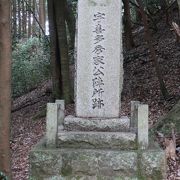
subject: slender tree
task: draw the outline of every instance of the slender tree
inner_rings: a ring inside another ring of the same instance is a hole
[[[10,158],[9,138],[10,136],[10,123],[11,103],[11,83],[10,79],[11,75],[11,41],[10,20],[10,0],[0,0],[0,171],[10,178],[11,177]]]
[[[13,33],[13,37],[15,38],[17,34],[17,19],[16,15],[17,11],[16,4],[16,0],[13,0],[12,5],[13,5],[12,12],[13,19],[12,23]]]
[[[131,49],[135,46],[132,33],[131,17],[130,11],[130,7],[129,0],[123,0],[124,6],[124,28],[125,32],[126,42],[127,49]]]
[[[25,21],[24,19],[25,26],[25,32],[26,38],[28,33],[27,27],[28,21],[28,9],[26,8],[28,8],[25,1],[24,0],[25,12]]]
[[[34,17],[35,15],[36,17],[36,1],[34,0],[32,0],[32,10],[34,14],[33,18],[31,19],[33,19],[32,26],[32,35],[35,36],[36,34],[36,21]]]
[[[46,31],[45,26],[46,16],[45,12],[46,14],[45,5],[45,0],[39,0],[39,21],[41,26],[44,31]]]
[[[65,1],[67,0],[60,0],[62,1],[56,0],[55,1],[55,14],[56,18],[57,34],[58,39],[59,43],[59,48],[61,64],[61,68],[62,84],[63,97],[64,97],[66,103],[70,103],[71,101],[71,92],[70,85],[69,68],[69,64],[68,51],[67,36],[65,18]]]
[[[61,78],[61,72],[60,59],[60,55],[58,46],[57,34],[57,30],[55,20],[55,15],[54,0],[48,0],[48,14],[49,24],[50,40],[51,58],[50,57],[51,61],[52,74],[53,86],[53,97],[54,99],[58,99],[62,98],[62,90],[61,85],[62,87]]]
[[[69,73],[69,66],[68,49],[67,36],[65,18],[65,4],[66,4],[65,0],[60,1],[58,0],[48,0],[49,17],[50,27],[51,47],[51,60],[53,67],[57,65],[59,65],[57,67],[53,69],[53,75],[54,75],[53,79],[55,80],[54,85],[56,91],[55,94],[61,95],[61,98],[64,98],[67,104],[71,102],[72,98],[71,93]],[[60,86],[60,90],[56,89]]]
[[[70,46],[70,48],[74,50],[75,39],[75,35],[76,21],[73,11],[72,7],[72,3],[68,1],[65,1],[65,19],[68,26],[69,31],[70,35],[71,43],[69,46]]]
[[[22,5],[22,31],[23,37],[25,37],[26,31],[26,24],[27,20],[26,11],[26,5],[24,1],[21,1]]]
[[[178,7],[179,11],[178,16],[179,14],[179,25],[180,23],[180,0],[177,0]]]
[[[20,39],[21,37],[21,28],[22,30],[21,25],[22,25],[21,22],[21,0],[18,0],[18,35]]]
[[[167,1],[165,0],[159,0],[160,5],[162,10],[165,15],[166,19],[166,24],[169,25],[170,24],[169,20],[170,22],[169,17],[169,15]]]
[[[142,1],[143,0],[137,0],[137,2],[138,2],[141,14],[143,23],[144,24],[145,34],[145,38],[148,44],[151,55],[151,57],[154,63],[157,76],[159,81],[160,87],[161,92],[165,100],[166,99],[168,98],[168,92],[165,85],[162,75],[159,63],[158,62],[157,56],[154,48],[152,42],[151,34],[149,29],[148,24],[147,18],[145,13],[144,8]]]
[[[26,3],[28,14],[28,38],[30,38],[32,33],[32,29],[31,20],[31,5],[32,3],[31,2],[33,1],[29,0],[28,1],[28,5],[29,5],[28,7]]]

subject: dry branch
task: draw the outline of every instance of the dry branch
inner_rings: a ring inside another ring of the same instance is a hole
[[[175,31],[177,42],[180,42],[180,27],[174,22],[172,22],[172,26],[174,33]]]

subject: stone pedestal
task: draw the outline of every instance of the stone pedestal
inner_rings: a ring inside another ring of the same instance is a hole
[[[30,179],[33,180],[117,180],[141,180],[145,179],[154,180],[164,180],[166,177],[166,164],[165,153],[160,149],[158,145],[150,144],[145,149],[141,147],[142,138],[140,138],[140,143],[136,132],[130,132],[130,119],[126,117],[111,119],[78,118],[71,116],[67,116],[64,120],[63,124],[59,124],[58,133],[56,137],[56,148],[48,143],[47,138],[42,140],[30,153]],[[138,108],[135,110],[141,109],[140,111],[134,114],[142,113],[142,108]],[[143,130],[138,130],[140,135],[142,135]],[[143,117],[135,119],[139,122]],[[53,104],[58,107],[60,104]],[[143,121],[147,120],[145,116]],[[58,108],[53,107],[54,110]],[[133,117],[132,115],[131,120],[132,122]]]
[[[127,151],[129,150],[112,150],[104,148],[103,150],[96,149],[62,148],[47,148],[43,139],[30,153],[31,170],[30,179],[33,180],[127,180],[147,180],[145,179],[154,180],[162,180],[166,178],[166,163],[165,156],[164,152],[157,147],[153,146],[146,150],[141,151],[135,150]]]
[[[112,119],[106,118],[108,119],[102,118],[83,118],[75,117],[70,115],[70,116],[65,117],[64,122],[64,130],[71,131],[88,131],[107,132],[118,132],[122,131],[125,132],[129,131],[130,123],[130,121],[128,117],[126,116],[124,116],[120,118],[110,118]]]

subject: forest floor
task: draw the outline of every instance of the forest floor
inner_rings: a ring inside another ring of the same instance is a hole
[[[150,128],[163,116],[175,105],[179,98],[180,92],[180,45],[176,43],[175,36],[169,27],[163,23],[158,24],[158,32],[153,35],[153,43],[159,58],[160,67],[167,88],[170,95],[168,102],[164,100],[161,95],[158,81],[154,67],[154,62],[149,57],[149,51],[143,37],[143,31],[138,32],[135,38],[136,47],[132,50],[128,51],[124,50],[124,85],[122,95],[122,106],[121,115],[130,116],[130,102],[133,100],[137,100],[149,105],[150,114],[149,115],[149,122]],[[47,81],[34,90],[14,100],[12,112],[12,135],[11,139],[12,161],[13,180],[27,180],[29,168],[28,155],[30,150],[41,138],[45,132],[45,115],[46,105],[51,99],[51,82]],[[167,173],[168,175],[167,179],[170,180],[180,179],[180,152],[177,152],[177,156],[176,160],[168,159],[168,164]],[[74,114],[74,104],[66,106],[66,114]],[[176,145],[180,147],[180,144]]]

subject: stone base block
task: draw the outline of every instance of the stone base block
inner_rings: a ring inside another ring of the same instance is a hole
[[[78,176],[80,175],[74,176],[70,176],[66,177],[59,175],[61,176],[53,176],[49,178],[44,178],[42,179],[49,180],[138,180],[138,178],[136,177],[128,178],[130,177],[123,177],[123,178],[115,176],[107,177],[109,176]],[[33,178],[30,179],[33,180],[38,180],[34,178]],[[40,179],[42,178],[38,179],[39,180],[42,180]]]
[[[43,140],[30,153],[30,179],[33,180],[126,180],[124,179],[131,180],[135,179],[140,180],[161,180],[165,179],[166,173],[166,166],[165,155],[163,151],[158,148],[151,148],[145,151],[135,151],[137,150],[129,151],[105,150],[83,149],[74,149],[46,148]]]
[[[111,149],[130,150],[137,149],[137,144],[136,135],[135,133],[127,132],[86,132],[78,131],[80,132],[74,131],[61,131],[59,132],[58,133],[58,139],[57,143],[58,147],[69,148],[81,148],[86,149],[84,148],[97,149],[102,149],[106,148]]]
[[[120,118],[111,118],[107,119],[97,118],[83,118],[75,117],[70,115],[70,116],[65,117],[64,122],[64,129],[70,131],[92,131],[109,132],[116,132],[125,131],[129,131],[130,124],[130,120],[128,117],[124,116]]]

